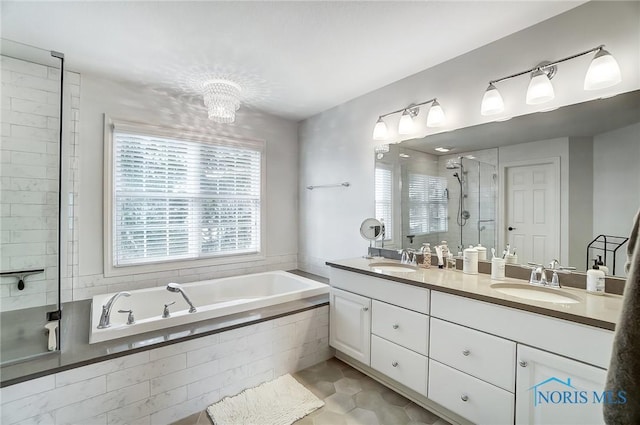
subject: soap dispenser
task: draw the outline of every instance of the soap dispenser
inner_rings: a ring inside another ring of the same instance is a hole
[[[599,269],[605,273],[605,275],[609,275],[609,270],[607,266],[603,263],[601,255],[598,255],[597,266],[598,264]]]
[[[588,292],[594,295],[604,295],[605,287],[605,274],[599,267],[597,259],[594,259],[594,264],[591,269],[587,271],[587,292]]]

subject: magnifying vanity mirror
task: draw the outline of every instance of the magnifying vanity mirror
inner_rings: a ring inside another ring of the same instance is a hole
[[[437,134],[377,148],[375,164],[375,217],[387,224],[383,243],[390,248],[418,248],[424,243],[439,244],[445,239],[452,252],[461,251],[464,246],[480,244],[501,253],[507,244],[516,249],[520,264],[531,262],[547,264],[555,258],[564,266],[572,266],[584,272],[594,257],[602,256],[613,275],[613,246],[587,245],[600,235],[627,237],[634,217],[640,206],[640,90],[556,109]],[[615,275],[624,276],[626,245],[617,250]],[[447,147],[451,150],[444,154],[436,151],[435,147]]]
[[[382,222],[374,218],[366,218],[362,223],[360,227],[360,233],[362,237],[370,242],[370,247],[373,246],[374,241],[376,241],[384,232],[384,228]],[[364,258],[370,258],[368,255]]]

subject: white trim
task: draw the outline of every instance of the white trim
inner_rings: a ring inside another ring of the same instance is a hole
[[[557,213],[556,228],[554,234],[556,235],[558,256],[563,258],[562,251],[563,238],[560,231],[562,218],[561,191],[561,158],[558,156],[555,157],[522,160],[499,163],[498,206],[498,216],[497,227],[498,237],[497,241],[498,246],[506,246],[507,240],[505,231],[507,224],[505,220],[506,212],[505,200],[506,188],[506,169],[511,167],[541,165],[550,164],[554,166],[556,174],[556,197]],[[520,263],[526,263],[529,259],[520,258]],[[559,262],[563,263],[564,259],[559,257]]]
[[[104,251],[104,277],[111,277],[202,267],[260,261],[267,259],[266,244],[267,234],[266,230],[267,216],[266,175],[267,177],[266,156],[267,142],[263,140],[237,139],[223,136],[192,133],[175,128],[166,128],[111,119],[108,115],[104,114],[104,171],[103,204],[104,222],[103,229]],[[258,253],[229,255],[160,262],[153,262],[135,265],[114,267],[113,262],[113,248],[114,244],[113,235],[114,212],[113,173],[113,135],[115,129],[143,135],[175,138],[182,140],[205,142],[215,142],[219,145],[250,148],[259,151],[261,160],[260,198],[260,245]]]

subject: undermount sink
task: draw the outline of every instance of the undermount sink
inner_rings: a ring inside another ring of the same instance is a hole
[[[565,304],[569,304],[580,303],[582,300],[578,297],[570,293],[561,290],[522,284],[496,283],[491,285],[491,288],[501,293],[519,298],[550,303]]]
[[[390,272],[400,272],[405,273],[418,271],[418,267],[406,264],[387,262],[380,262],[378,263],[370,263],[369,266],[371,268],[375,271]]]

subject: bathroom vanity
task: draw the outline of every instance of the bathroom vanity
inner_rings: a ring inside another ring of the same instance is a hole
[[[425,269],[401,271],[384,271],[371,266],[376,260],[353,259],[331,262],[330,325],[330,343],[337,351],[336,356],[401,393],[453,422],[488,424],[602,424],[602,402],[615,402],[615,395],[602,395],[613,341],[613,331],[621,306],[621,297],[616,295],[592,296],[581,290],[563,288],[561,293],[576,301],[569,304],[528,299],[502,293],[491,287],[495,282],[487,275],[467,275],[455,270]],[[527,282],[507,278],[501,282],[517,288],[529,289]]]

